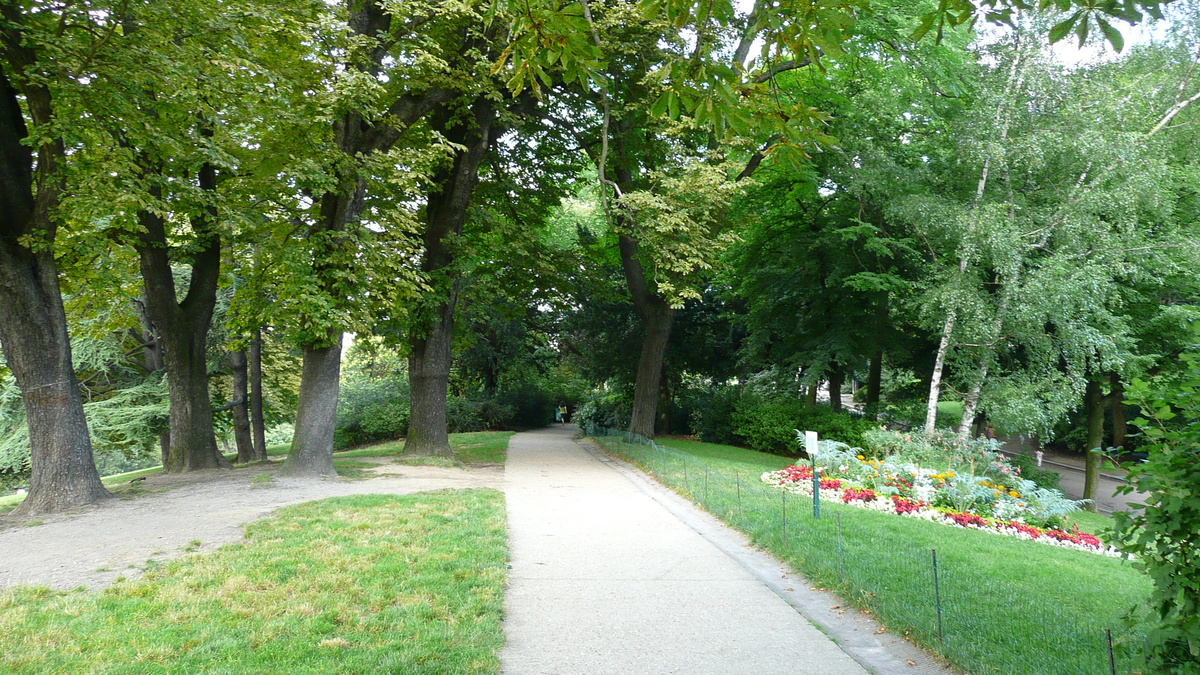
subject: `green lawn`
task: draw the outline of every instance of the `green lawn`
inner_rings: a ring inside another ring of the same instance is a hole
[[[787,458],[732,447],[664,439],[665,451],[622,443],[614,438],[599,438],[605,447],[657,473],[663,481],[751,537],[755,545],[771,551],[805,574],[814,585],[837,590],[848,603],[870,612],[894,631],[908,636],[972,673],[1091,673],[1108,672],[1104,629],[1112,629],[1116,640],[1133,639],[1122,631],[1121,614],[1146,598],[1150,587],[1146,577],[1121,560],[1011,538],[855,508],[822,500],[820,520],[814,520],[812,499],[767,486],[759,480],[761,473],[790,463]],[[944,638],[939,640],[932,561],[936,549]],[[1080,514],[1078,521],[1085,530],[1103,529],[1108,519],[1094,514]],[[1119,668],[1129,662],[1118,653]]]
[[[329,499],[290,507],[247,527],[247,541],[150,569],[141,580],[123,581],[98,594],[22,587],[0,594],[0,631],[6,638],[0,654],[0,673],[376,673],[498,673],[498,651],[503,644],[502,603],[506,572],[506,527],[503,494],[490,489],[395,496],[371,495]]]
[[[445,459],[445,464],[500,464],[504,462],[509,438],[515,433],[511,431],[488,431],[484,432],[456,433],[449,435],[451,448],[455,455],[454,460]],[[397,440],[351,450],[336,452],[334,458],[342,458],[390,456],[402,457],[405,445],[404,440]],[[413,463],[436,463],[437,458],[412,458]],[[287,446],[276,446],[283,448],[281,454],[286,454]]]

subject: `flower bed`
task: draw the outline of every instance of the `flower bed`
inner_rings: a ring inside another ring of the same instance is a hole
[[[1112,556],[1120,555],[1095,537],[1074,527],[1067,529],[1064,516],[1082,504],[1065,498],[1059,491],[1042,488],[1020,477],[1020,469],[1012,466],[990,443],[959,444],[939,448],[934,440],[926,440],[915,461],[910,461],[905,450],[917,444],[910,433],[892,445],[901,449],[880,459],[866,457],[862,450],[823,440],[817,468],[822,497],[863,508],[1021,538],[1042,543]],[[812,495],[813,467],[791,465],[779,471],[763,473],[762,481],[796,493]],[[939,471],[927,467],[931,464],[939,465]]]

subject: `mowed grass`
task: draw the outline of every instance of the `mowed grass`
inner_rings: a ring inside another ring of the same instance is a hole
[[[492,490],[441,491],[408,496],[371,495],[335,498],[288,507],[247,527],[247,541],[150,569],[142,579],[120,582],[97,594],[21,588],[0,594],[0,631],[6,638],[0,655],[0,672],[9,673],[494,673],[499,671],[498,652],[503,643],[502,604],[507,555],[503,493]]]
[[[423,464],[460,465],[501,464],[505,461],[508,442],[514,431],[486,431],[484,432],[454,433],[449,435],[450,444],[455,458],[419,457],[404,457],[405,441],[400,440],[334,453],[335,459],[342,458],[393,456],[406,463]],[[286,454],[286,446],[280,446],[285,448],[282,454]]]
[[[812,499],[763,485],[760,474],[793,462],[787,458],[732,447],[675,440],[662,440],[663,452],[600,437],[602,445],[659,475],[664,482],[692,499],[807,576],[814,585],[835,590],[851,605],[871,613],[892,630],[910,637],[971,673],[1090,673],[1109,672],[1104,629],[1111,629],[1118,643],[1117,666],[1122,673],[1129,663],[1120,643],[1137,639],[1122,628],[1122,614],[1147,598],[1151,583],[1127,562],[1098,555],[846,506],[832,500],[821,500],[821,519],[814,519]],[[1080,528],[1091,531],[1105,529],[1112,521],[1098,514],[1079,514]],[[940,592],[943,635],[939,638],[936,597]],[[933,550],[937,551],[939,587],[933,584]]]

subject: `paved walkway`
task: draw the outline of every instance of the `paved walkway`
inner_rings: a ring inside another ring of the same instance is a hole
[[[501,654],[503,672],[515,675],[563,674],[571,675],[686,673],[699,675],[722,673],[855,674],[868,672],[734,557],[675,514],[640,480],[589,451],[571,438],[574,427],[558,427],[515,435],[509,444],[506,477],[511,566],[506,603],[507,644]],[[926,672],[899,661],[900,668],[872,668],[877,672]]]

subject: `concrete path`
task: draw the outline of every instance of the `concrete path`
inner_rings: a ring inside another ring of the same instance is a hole
[[[835,674],[868,672],[739,562],[669,510],[642,485],[571,439],[573,427],[554,428],[515,435],[509,444],[506,476],[511,568],[506,603],[507,644],[501,654],[503,672],[515,675],[564,674],[571,675],[686,673],[691,674],[744,673]],[[872,668],[877,672],[920,672],[902,662],[899,670]]]

